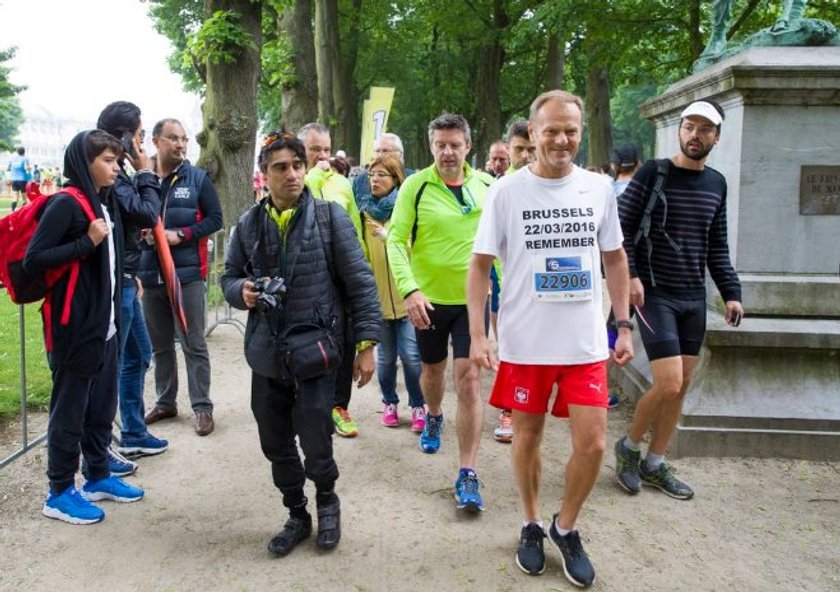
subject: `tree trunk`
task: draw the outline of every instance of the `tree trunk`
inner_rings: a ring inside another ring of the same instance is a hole
[[[565,53],[564,43],[560,35],[556,32],[550,34],[548,38],[545,78],[545,90],[564,89],[564,75]]]
[[[343,44],[338,48],[343,50],[340,61],[333,62],[334,98],[337,121],[335,129],[335,143],[334,150],[342,148],[351,156],[360,156],[357,152],[360,148],[361,138],[360,118],[359,114],[361,99],[354,83],[354,78],[358,53],[359,39],[362,24],[363,0],[353,0],[349,16],[351,22]],[[339,45],[338,28],[335,32],[337,48]]]
[[[197,138],[202,151],[196,165],[207,170],[219,195],[223,210],[224,222],[227,228],[236,223],[241,213],[253,203],[251,184],[254,165],[255,139],[257,128],[257,107],[256,103],[257,85],[260,73],[261,28],[261,5],[250,0],[205,0],[204,6],[207,16],[218,10],[233,10],[241,15],[240,23],[248,35],[252,36],[255,48],[241,47],[234,63],[230,64],[207,63],[206,96],[202,106],[204,127]]]
[[[339,57],[338,48],[338,21],[337,0],[316,0],[315,21],[315,47],[318,93],[318,120],[328,126],[333,126],[337,119],[335,110],[333,65],[337,63]]]
[[[478,132],[473,138],[473,149],[477,157],[477,168],[484,168],[490,143],[502,136],[503,130],[500,101],[500,77],[502,65],[505,59],[505,53],[502,43],[502,36],[510,23],[502,0],[495,0],[493,11],[493,25],[492,38],[481,50],[477,81],[477,103],[476,108],[477,114],[476,121],[471,122]]]
[[[608,66],[590,66],[587,76],[585,109],[587,114],[588,141],[587,164],[603,167],[609,160],[609,154],[612,147],[612,129],[610,109],[610,88]]]
[[[312,0],[296,0],[293,7],[286,8],[278,18],[278,28],[281,35],[287,36],[293,49],[294,79],[284,85],[281,91],[281,124],[284,130],[294,133],[305,124],[316,120],[318,116],[318,95],[315,58],[315,47],[312,26]]]
[[[689,19],[688,28],[689,40],[690,60],[690,64],[697,60],[703,51],[705,44],[701,29],[701,0],[693,0],[689,3],[688,10]]]

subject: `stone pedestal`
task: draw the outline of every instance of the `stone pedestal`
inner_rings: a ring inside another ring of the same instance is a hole
[[[770,47],[749,49],[674,84],[661,96],[642,106],[642,114],[656,123],[658,157],[667,157],[679,151],[677,132],[681,108],[697,99],[713,99],[726,111],[720,141],[706,162],[727,177],[729,238],[733,262],[743,283],[743,301],[747,316],[739,329],[730,328],[722,322],[720,298],[710,280],[708,331],[696,377],[688,393],[672,449],[677,455],[732,455],[840,459],[840,172],[840,47]],[[631,394],[649,386],[650,375],[644,355],[620,379]],[[803,183],[812,179],[809,169],[827,173],[819,183]]]

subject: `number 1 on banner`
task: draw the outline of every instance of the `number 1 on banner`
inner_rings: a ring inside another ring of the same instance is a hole
[[[386,110],[379,110],[373,113],[374,133],[374,140],[378,139],[382,135],[385,123],[386,114]]]

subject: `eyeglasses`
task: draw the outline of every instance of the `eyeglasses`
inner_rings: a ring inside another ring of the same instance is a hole
[[[188,143],[189,139],[187,136],[167,135],[168,136],[161,136],[168,141],[174,144],[180,142],[184,144]]]
[[[378,154],[383,153],[401,153],[401,151],[397,149],[385,148],[375,148],[373,152]]]
[[[702,135],[710,135],[714,134],[717,130],[716,126],[712,125],[708,125],[696,126],[695,124],[687,122],[681,125],[681,129],[686,132],[690,134],[696,132]]]
[[[392,178],[393,176],[392,174],[377,171],[369,174],[371,178],[379,179]]]
[[[276,142],[281,141],[287,141],[295,139],[294,135],[281,130],[276,130],[271,132],[263,138],[261,147],[265,148]]]

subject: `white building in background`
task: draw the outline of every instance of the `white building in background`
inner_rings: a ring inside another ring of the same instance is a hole
[[[23,146],[26,150],[26,155],[32,165],[37,164],[41,167],[63,167],[63,155],[67,145],[78,132],[95,127],[96,121],[78,120],[56,115],[38,105],[23,103],[24,119],[18,134],[18,146]],[[195,134],[202,128],[202,120],[200,106],[197,99],[189,116],[183,123],[190,140],[187,149],[187,158],[194,163],[199,155],[200,148],[195,140]],[[155,150],[151,140],[152,127],[156,120],[148,120],[144,111],[143,122],[147,132],[144,147],[149,154],[154,154]],[[0,169],[5,171],[14,152],[0,153]]]
[[[63,155],[68,143],[80,130],[92,128],[96,122],[81,121],[59,117],[40,107],[35,107],[24,110],[24,121],[21,126],[18,134],[19,146],[23,146],[26,150],[26,155],[32,165],[38,164],[41,168],[46,167],[63,167]],[[0,167],[5,170],[13,153],[0,154]]]

